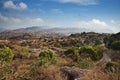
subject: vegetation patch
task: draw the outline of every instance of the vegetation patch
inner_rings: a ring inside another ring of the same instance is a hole
[[[103,55],[102,53],[106,51],[107,49],[105,47],[101,46],[95,47],[89,46],[75,47],[74,46],[69,48],[63,53],[68,57],[69,57],[74,61],[78,61],[78,62],[83,59],[88,59],[89,57],[92,61],[96,61],[101,59]]]
[[[13,76],[14,72],[14,67],[10,64],[4,64],[3,66],[2,64],[2,68],[0,65],[0,80],[15,80],[13,78],[14,74]]]
[[[39,63],[40,66],[44,65],[55,64],[57,63],[57,57],[56,53],[52,52],[54,51],[49,50],[45,50],[45,51],[40,52],[39,57],[40,58]]]
[[[91,59],[87,58],[88,59],[83,59],[78,61],[76,65],[77,66],[83,69],[89,68],[95,65],[94,64],[94,63]]]
[[[80,58],[79,53],[79,48],[77,47],[73,47],[75,46],[71,47],[64,52],[64,54],[68,57],[69,57],[74,61],[76,61]]]
[[[4,62],[2,63],[6,62],[9,62],[13,59],[14,55],[12,52],[12,50],[8,47],[5,46],[5,47],[0,50],[0,62]]]
[[[80,48],[79,52],[80,56],[82,56],[84,59],[85,57],[88,58],[89,57],[94,61],[98,60],[102,58],[102,53],[100,53],[98,48],[96,48],[89,46],[84,46]]]
[[[30,54],[29,53],[30,48],[29,50],[27,47],[17,46],[15,44],[14,48],[14,52],[15,56],[14,58],[22,58],[20,59],[25,58],[29,58]]]
[[[111,35],[112,36],[106,36],[104,39],[104,41],[107,47],[112,49],[115,50],[120,50],[120,31],[119,33]]]
[[[120,63],[112,61],[110,63],[109,61],[106,65],[105,70],[107,72],[117,73],[120,73]]]
[[[120,40],[118,41],[113,41],[111,44],[111,48],[115,50],[120,50]]]

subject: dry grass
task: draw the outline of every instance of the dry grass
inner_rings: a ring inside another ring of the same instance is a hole
[[[50,66],[46,69],[45,68],[43,69],[46,75],[47,74],[51,79],[52,80],[54,79],[55,80],[66,80],[66,78],[62,73],[60,70],[60,68],[56,66],[52,65]]]
[[[120,79],[118,79],[118,75],[117,74],[113,74],[105,73],[101,67],[99,66],[98,66],[94,68],[88,72],[84,73],[84,78],[82,80],[120,80]]]

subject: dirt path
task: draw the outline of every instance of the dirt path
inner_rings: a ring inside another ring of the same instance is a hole
[[[111,59],[109,55],[109,53],[105,52],[104,51],[102,59],[97,62],[96,64],[100,64],[103,65],[110,61],[111,61]]]
[[[104,52],[103,55],[102,59],[97,62],[95,66],[96,67],[94,67],[90,69],[81,69],[77,67],[67,67],[67,66],[62,68],[63,71],[68,75],[69,79],[70,80],[109,80],[109,75],[105,73],[103,73],[105,72],[101,70],[102,66],[103,64],[104,66],[107,62],[111,61],[111,58],[110,58],[108,53],[106,52]],[[97,66],[98,65],[100,66]]]

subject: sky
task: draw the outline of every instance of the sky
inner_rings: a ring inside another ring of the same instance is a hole
[[[120,0],[0,0],[0,28],[13,29],[29,27],[33,26],[37,26],[49,28],[57,27],[58,28],[80,28],[78,29],[83,28],[86,30],[88,30],[96,32],[104,32],[115,33],[120,32]]]

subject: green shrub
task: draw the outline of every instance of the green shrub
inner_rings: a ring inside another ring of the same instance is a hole
[[[57,56],[53,51],[49,50],[45,50],[45,51],[40,52],[39,57],[40,58],[39,63],[40,66],[47,64],[49,65],[50,64],[56,64],[57,62]]]
[[[39,63],[40,66],[44,65],[49,62],[47,59],[41,59],[40,58]]]
[[[13,54],[11,49],[10,48],[5,46],[5,47],[0,50],[0,80],[13,80],[9,78],[11,78],[12,75],[13,77],[13,66],[12,66],[8,63],[11,62],[13,59],[14,54]]]
[[[105,70],[107,72],[117,73],[115,72],[120,72],[120,63],[112,61],[110,63],[109,61],[106,65]]]
[[[79,52],[81,57],[89,57],[93,60],[97,60],[101,59],[102,55],[101,57],[102,54],[98,52],[98,49],[96,48],[94,48],[90,46],[84,46],[80,48]]]
[[[107,51],[108,49],[106,47],[102,46],[96,46],[98,47],[94,47],[94,49],[97,53],[97,60],[101,59],[103,57],[103,53]]]
[[[4,48],[0,50],[0,62],[10,62],[13,58],[14,54],[13,54],[11,49],[8,47],[4,47]]]
[[[120,50],[120,41],[113,41],[111,44],[111,48],[115,50]]]
[[[120,67],[120,63],[112,61],[110,62],[109,62],[105,65],[109,67],[110,66],[115,66]]]
[[[102,41],[100,40],[95,40],[94,44],[97,45],[103,44],[102,43]]]
[[[94,48],[99,52],[97,53],[102,53],[108,50],[105,46],[98,46]]]
[[[64,53],[67,57],[69,57],[74,61],[80,60],[81,59],[90,58],[95,61],[101,59],[103,55],[102,53],[107,50],[105,47],[101,46],[96,47],[86,46],[81,46],[83,47],[78,48],[80,47],[72,47],[66,50]]]
[[[79,55],[78,51],[79,53],[79,48],[78,47],[74,47],[74,46],[70,48],[65,51],[64,54],[68,57],[69,57],[75,61],[76,61],[80,58]]]

